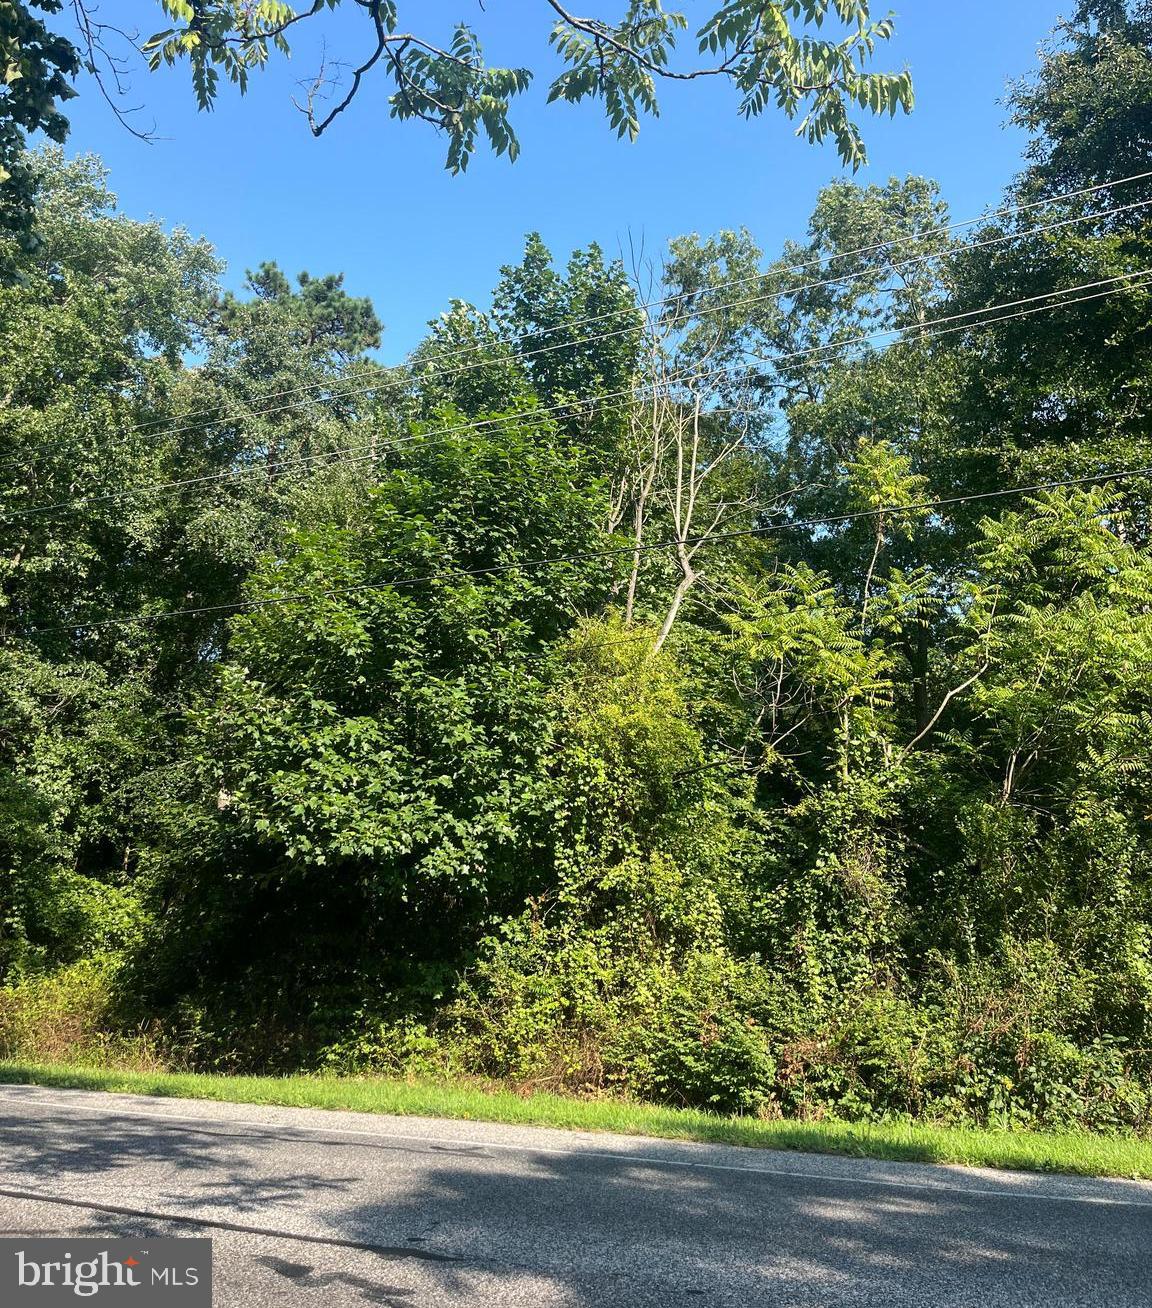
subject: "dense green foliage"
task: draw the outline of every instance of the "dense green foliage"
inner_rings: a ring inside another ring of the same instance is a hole
[[[6,248],[21,275],[0,291],[0,949],[9,1053],[36,1053],[26,1011],[54,1053],[143,1044],[148,1057],[209,1069],[459,1069],[512,1081],[764,1114],[924,1117],[1005,1125],[1152,1128],[1152,477],[1125,472],[1149,464],[1149,209],[1145,182],[1060,199],[1137,171],[1152,103],[1145,6],[1085,5],[1014,102],[1035,143],[1006,212],[961,236],[927,179],[825,189],[803,240],[768,262],[746,232],[674,241],[649,304],[595,246],[558,268],[537,237],[501,276],[489,310],[454,302],[404,370],[376,364],[377,314],[339,279],[259,268],[243,296],[221,295],[212,251],[184,235],[117,216],[96,163],[34,155],[39,246]]]
[[[59,14],[63,7],[62,0],[0,0],[0,233],[13,237],[26,249],[33,240],[34,198],[33,175],[22,159],[27,133],[39,131],[58,143],[66,137],[68,125],[59,105],[76,94],[70,80],[80,71],[80,54],[69,39],[49,29],[42,16]],[[11,266],[0,265],[0,274],[11,275]]]

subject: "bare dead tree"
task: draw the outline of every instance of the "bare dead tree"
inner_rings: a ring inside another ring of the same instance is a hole
[[[635,621],[642,562],[652,530],[674,550],[678,577],[662,618],[653,653],[665,645],[686,599],[700,578],[699,555],[738,513],[748,514],[750,500],[718,493],[721,476],[740,452],[748,448],[755,413],[748,396],[734,400],[724,381],[709,364],[722,341],[718,333],[707,347],[684,359],[677,349],[683,316],[649,320],[646,331],[640,394],[629,414],[628,443],[629,462],[624,474],[631,506],[633,551],[625,595],[625,624]]]

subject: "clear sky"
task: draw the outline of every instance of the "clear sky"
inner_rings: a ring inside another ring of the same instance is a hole
[[[389,120],[384,81],[378,77],[322,139],[313,139],[289,99],[317,64],[318,46],[303,37],[291,62],[256,76],[245,100],[225,86],[215,113],[196,112],[186,69],[135,72],[131,98],[147,105],[136,121],[162,138],[146,145],[126,133],[91,85],[68,106],[73,125],[68,151],[95,151],[105,158],[123,210],[136,217],[155,216],[208,237],[229,265],[226,282],[237,287],[246,268],[273,258],[290,273],[344,271],[350,292],[370,295],[386,327],[382,354],[388,362],[402,358],[453,296],[485,303],[501,264],[516,260],[527,232],[538,229],[558,257],[595,239],[612,254],[632,240],[653,252],[675,235],[746,226],[770,256],[786,237],[801,237],[818,189],[840,173],[833,146],[810,147],[775,113],[747,123],[736,115],[734,94],[714,80],[663,87],[663,117],[644,121],[636,144],[616,141],[595,104],[545,106],[543,91],[553,64],[546,43],[550,11],[538,0],[444,0],[400,0],[401,18],[435,39],[463,16],[481,33],[489,63],[536,66],[538,86],[516,105],[512,117],[524,150],[515,165],[478,151],[466,175],[454,177],[443,171],[443,145],[430,126]],[[912,69],[918,100],[912,117],[862,121],[872,161],[857,177],[865,184],[912,172],[938,178],[954,218],[968,218],[994,202],[1019,165],[1022,137],[1006,125],[1005,84],[1035,67],[1037,48],[1071,0],[904,0],[898,6],[896,35],[875,66]],[[327,25],[329,56],[355,61],[369,38],[351,5]],[[103,0],[100,19],[146,30],[159,25],[155,0]],[[585,0],[582,11],[614,13],[616,0]],[[705,16],[716,6],[683,0],[690,17]]]

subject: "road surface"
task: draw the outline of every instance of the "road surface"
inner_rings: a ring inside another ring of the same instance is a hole
[[[525,1308],[844,1308],[857,1305],[873,1308],[1147,1308],[1152,1301],[1152,1185],[874,1162],[517,1127],[0,1086],[0,1235],[211,1236],[217,1308],[343,1308],[364,1303],[409,1308],[521,1306]]]

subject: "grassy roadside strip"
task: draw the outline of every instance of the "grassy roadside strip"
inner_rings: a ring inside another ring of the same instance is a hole
[[[1152,1141],[1084,1133],[1037,1133],[936,1126],[927,1124],[765,1121],[611,1100],[580,1100],[546,1094],[525,1095],[471,1086],[377,1078],[292,1077],[248,1077],[131,1071],[59,1065],[0,1062],[0,1082],[155,1096],[495,1122],[871,1158],[1129,1178],[1152,1178]]]

